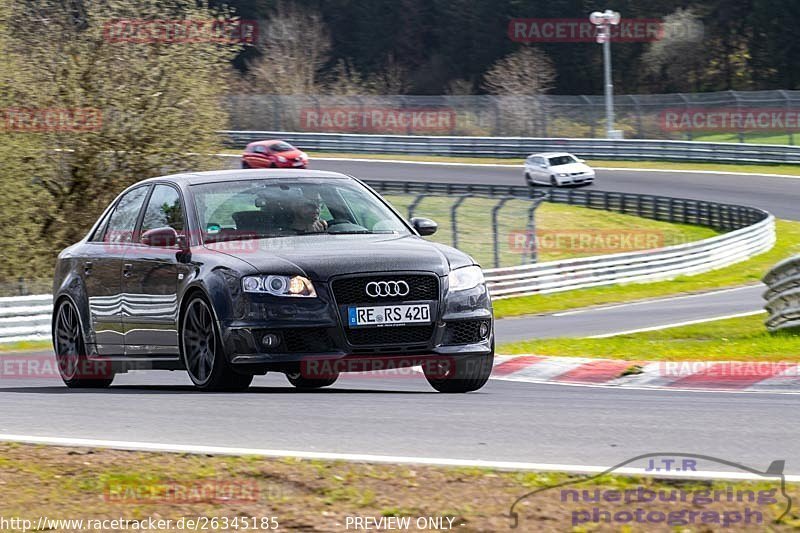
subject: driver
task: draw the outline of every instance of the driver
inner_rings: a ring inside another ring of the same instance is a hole
[[[320,219],[320,201],[304,197],[297,202],[292,211],[292,220],[290,224],[290,229],[297,233],[322,233],[327,231],[328,225],[325,220]]]

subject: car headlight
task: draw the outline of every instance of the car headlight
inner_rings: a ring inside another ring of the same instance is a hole
[[[308,155],[304,152],[301,152],[300,154],[300,158],[306,160],[308,159]]]
[[[471,289],[483,283],[484,283],[484,276],[480,267],[476,266],[470,266],[468,267],[464,267],[451,271],[448,276],[449,286],[449,291],[458,291]]]
[[[566,173],[560,173],[556,175],[559,177],[568,177],[568,174]]]
[[[283,156],[278,156],[277,158],[279,162],[285,163],[288,160]]]
[[[316,293],[312,282],[308,279],[302,276],[260,275],[262,276],[247,276],[242,278],[242,284],[244,292],[250,293],[269,294],[276,296],[291,297],[316,297]]]

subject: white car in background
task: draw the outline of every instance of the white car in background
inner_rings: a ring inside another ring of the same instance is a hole
[[[562,152],[532,154],[526,158],[524,169],[525,180],[529,185],[544,184],[556,187],[567,185],[587,185],[593,183],[595,178],[595,171],[582,160],[571,154]]]

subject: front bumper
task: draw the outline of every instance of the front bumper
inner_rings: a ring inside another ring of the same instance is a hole
[[[330,292],[328,284],[315,282],[318,297],[313,299],[289,299],[260,295],[242,294],[236,318],[221,321],[221,330],[228,361],[242,370],[256,372],[286,368],[294,364],[312,360],[401,360],[406,362],[397,366],[409,366],[428,359],[482,355],[491,353],[493,349],[493,322],[491,302],[485,285],[451,294],[446,294],[437,301],[430,301],[432,313],[430,326],[392,326],[381,328],[359,328],[364,335],[355,335],[350,331],[343,316],[346,306],[337,306]],[[275,335],[281,340],[270,347],[263,341],[266,335]]]
[[[595,174],[585,174],[581,175],[561,177],[555,177],[559,185],[583,185],[593,183],[595,179]]]
[[[298,161],[290,160],[285,162],[275,161],[275,166],[278,168],[285,168],[306,169],[308,161]]]

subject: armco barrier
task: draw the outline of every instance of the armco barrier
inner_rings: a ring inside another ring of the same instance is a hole
[[[777,263],[763,279],[768,288],[764,295],[766,302],[765,308],[769,315],[765,323],[768,329],[773,332],[783,330],[789,330],[800,331],[800,256],[796,256]]]
[[[475,156],[521,158],[535,152],[562,151],[572,152],[582,157],[604,160],[648,160],[705,161],[727,163],[781,163],[800,164],[800,146],[697,142],[693,141],[587,139],[563,138],[479,137],[375,135],[324,133],[310,133],[279,131],[220,131],[232,146],[241,147],[252,141],[274,138],[284,139],[306,150],[352,153],[411,154],[454,156]]]
[[[484,269],[486,280],[493,298],[498,299],[528,294],[549,293],[581,288],[622,283],[654,281],[699,273],[733,264],[770,249],[775,241],[775,221],[772,215],[757,208],[686,199],[612,192],[556,189],[547,193],[546,201],[576,205],[596,209],[636,215],[652,219],[701,225],[728,232],[721,235],[695,242],[650,250],[540,263],[506,268]],[[50,295],[0,298],[0,342],[8,342],[49,336],[52,299]],[[386,181],[367,181],[368,185],[382,192],[441,195],[469,195],[542,201],[542,191],[521,186],[469,185]],[[786,272],[799,270],[797,265],[782,267]],[[775,279],[783,279],[783,274],[775,274]],[[800,315],[794,314],[796,322],[800,323]]]
[[[27,340],[50,336],[50,328],[52,309],[52,295],[31,295],[30,296],[8,297],[0,297],[0,343],[4,343]]]

